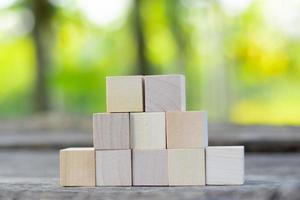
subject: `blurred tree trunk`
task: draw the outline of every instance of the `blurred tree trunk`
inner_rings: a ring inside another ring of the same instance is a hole
[[[202,76],[201,78],[202,82],[201,87],[202,85],[201,91],[203,106],[205,108],[209,111],[210,118],[216,122],[221,123],[225,123],[229,122],[230,113],[230,109],[233,101],[234,93],[233,87],[232,83],[234,82],[234,75],[231,70],[233,70],[227,62],[224,55],[226,51],[225,41],[226,35],[224,16],[220,12],[217,2],[212,2],[211,6],[201,12],[203,20],[201,22],[202,29],[201,33],[201,39],[204,41],[201,46],[201,57],[206,58],[202,60],[203,67],[202,68]]]
[[[31,6],[32,10],[35,20],[35,25],[32,32],[32,36],[36,54],[36,74],[34,96],[34,108],[36,112],[42,112],[46,111],[50,109],[48,92],[47,81],[47,71],[50,65],[51,61],[50,44],[52,43],[51,26],[51,20],[53,13],[53,8],[50,3],[46,0],[31,0]]]
[[[177,64],[176,62],[178,72],[183,73],[185,73],[185,68],[187,64],[186,59],[187,48],[186,43],[188,42],[184,39],[186,38],[184,33],[180,19],[181,15],[180,14],[180,1],[178,0],[168,0],[167,3],[167,9],[168,17],[170,22],[170,26],[172,31],[172,33],[176,42],[177,47],[178,51]]]
[[[141,13],[142,5],[143,0],[134,0],[133,17],[133,28],[136,41],[137,50],[136,71],[137,74],[145,75],[151,73],[150,70],[149,64],[146,57],[145,48],[146,50],[145,38],[144,34],[143,25]]]

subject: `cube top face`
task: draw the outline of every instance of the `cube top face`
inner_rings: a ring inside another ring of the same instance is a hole
[[[163,112],[148,112],[144,113],[130,113],[130,120],[131,148],[134,149],[166,149],[166,140],[165,117],[165,113]]]
[[[139,150],[133,150],[132,154],[133,172],[133,185],[146,186],[161,186],[168,185],[168,154],[166,149],[164,150],[143,150],[137,149]]]
[[[172,112],[166,112],[166,119],[167,141],[167,148],[173,149],[174,148],[203,148],[208,146],[207,120],[207,111],[190,111],[182,112],[174,111]]]
[[[186,105],[185,82],[185,77],[182,75],[157,75],[155,76],[144,76],[145,94],[145,111],[148,112],[171,111],[186,111]]]
[[[60,152],[69,152],[78,151],[82,152],[87,151],[92,151],[96,150],[92,147],[71,147],[69,148],[68,148],[60,150]]]
[[[205,157],[204,148],[198,149],[168,149],[168,161],[169,181],[169,185],[205,185]]]
[[[132,185],[131,164],[131,150],[97,150],[96,153],[96,185],[99,186],[130,186]]]
[[[244,183],[244,146],[219,146],[217,147],[211,146],[206,148],[206,166],[207,172],[206,177],[208,185],[240,185]]]
[[[111,76],[106,78],[106,94],[107,112],[143,112],[144,108],[143,99],[143,76]]]
[[[129,139],[129,114],[127,113],[95,113],[93,116],[93,137],[94,147],[97,149],[128,149],[130,148]]]
[[[68,148],[70,149],[65,149],[60,151],[60,185],[63,186],[95,186],[95,152],[94,148]]]

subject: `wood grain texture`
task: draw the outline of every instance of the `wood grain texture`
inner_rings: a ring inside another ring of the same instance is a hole
[[[166,112],[166,120],[167,142],[167,148],[203,148],[208,145],[207,116],[207,112],[203,111],[192,111],[180,112],[177,111],[173,112]]]
[[[95,152],[94,148],[69,148],[67,149],[60,150],[60,186],[95,186]]]
[[[130,186],[132,185],[131,154],[131,150],[97,150],[96,153],[96,185],[99,186]]]
[[[132,154],[133,164],[133,185],[138,186],[159,186],[168,185],[168,165],[167,152],[166,148],[161,150],[133,150]]]
[[[198,149],[168,149],[168,164],[169,180],[169,184],[174,186],[179,185],[205,185],[205,157],[204,148]]]
[[[165,113],[163,112],[157,112],[149,113],[151,112],[147,112],[145,113],[130,113],[130,130],[131,148],[136,149],[166,149],[166,139],[165,118]]]
[[[208,185],[240,185],[244,183],[244,146],[210,146],[206,148],[206,168],[207,172],[206,177]]]
[[[107,112],[141,112],[144,110],[143,99],[143,76],[112,76],[110,77],[106,77],[106,96]]]
[[[95,113],[93,116],[93,139],[94,147],[97,149],[128,149],[130,148],[129,139],[129,114],[127,113]]]
[[[186,105],[185,82],[185,77],[182,75],[156,75],[154,76],[144,76],[145,94],[145,111],[148,112],[171,111],[186,111]]]

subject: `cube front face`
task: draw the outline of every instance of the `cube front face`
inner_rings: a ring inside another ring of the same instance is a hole
[[[206,168],[207,172],[206,177],[208,185],[240,185],[244,183],[244,146],[238,146],[232,147],[228,146],[220,147],[215,147],[211,146],[206,148]]]
[[[130,186],[132,185],[132,181],[131,176],[132,178],[131,169],[131,150],[97,150],[96,153],[96,185],[99,186]]]
[[[175,186],[178,185],[205,185],[205,156],[204,149],[168,149],[168,163],[169,181],[169,185]]]
[[[112,76],[106,78],[106,94],[107,112],[141,112],[144,110],[143,97],[143,76]]]
[[[97,113],[93,115],[93,137],[94,147],[97,149],[128,149],[130,148],[129,141],[129,114],[127,113]]]
[[[136,149],[165,149],[166,147],[166,141],[165,118],[165,113],[163,112],[159,112],[155,113],[130,113],[130,130],[131,144],[131,148]]]
[[[173,149],[178,148],[205,148],[208,144],[207,121],[207,112],[203,111],[192,111],[180,112],[174,111],[176,112],[166,112],[166,120],[167,142],[167,148]]]
[[[161,149],[163,150],[133,150],[132,154],[133,164],[133,185],[138,186],[163,186],[168,185],[168,154],[166,149]]]
[[[63,186],[95,186],[95,152],[94,148],[68,148],[70,149],[65,149],[60,151],[60,185]]]
[[[145,94],[145,112],[179,111],[186,111],[186,105],[185,82],[185,77],[182,75],[157,75],[155,76],[144,76]]]

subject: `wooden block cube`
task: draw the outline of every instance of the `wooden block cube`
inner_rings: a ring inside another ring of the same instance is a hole
[[[206,176],[207,184],[210,185],[240,185],[244,183],[244,146],[210,146],[206,148],[206,168],[207,172]]]
[[[156,75],[154,76],[144,76],[145,94],[145,112],[171,111],[186,111],[186,105],[185,82],[185,77],[182,75]]]
[[[203,111],[192,111],[180,112],[177,111],[173,112],[166,112],[166,119],[167,141],[167,148],[203,148],[208,145],[207,120],[207,112]]]
[[[67,149],[60,150],[60,186],[95,186],[95,152],[94,148],[69,148]]]
[[[144,112],[146,113],[130,113],[130,132],[131,144],[131,148],[136,149],[166,149],[166,142],[165,119],[165,113],[163,112],[156,112],[150,113]]]
[[[112,76],[106,78],[106,94],[107,112],[141,112],[144,110],[143,99],[143,76]]]
[[[205,185],[205,157],[204,148],[198,149],[168,149],[168,163],[169,181],[169,185],[175,186],[178,185]]]
[[[132,178],[131,161],[131,150],[96,150],[96,185],[99,186],[130,186],[132,185],[132,181],[131,176]]]
[[[168,166],[167,151],[166,149],[156,150],[142,150],[138,149],[140,150],[133,150],[132,156],[133,162],[133,185],[138,186],[156,186],[160,185],[161,186],[168,185]]]
[[[93,139],[94,147],[97,149],[128,149],[130,148],[129,139],[129,114],[127,113],[95,113],[93,116]]]

